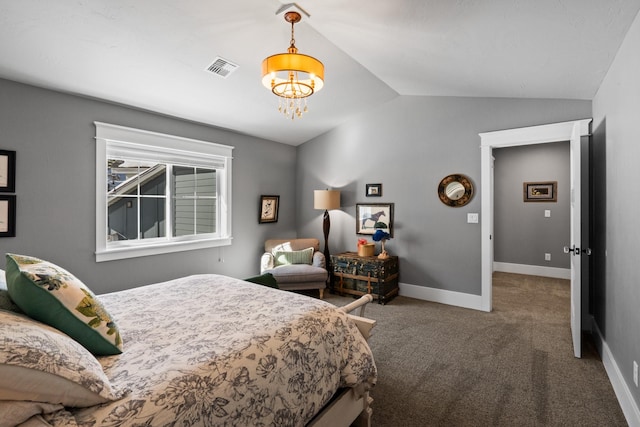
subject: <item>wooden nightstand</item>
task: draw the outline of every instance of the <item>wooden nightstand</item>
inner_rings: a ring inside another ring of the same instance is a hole
[[[354,252],[346,252],[331,256],[332,272],[335,292],[341,295],[348,294],[360,296],[366,294],[371,294],[379,303],[384,304],[398,294],[399,260],[397,256],[391,256],[386,259],[379,259],[375,256],[363,257]]]

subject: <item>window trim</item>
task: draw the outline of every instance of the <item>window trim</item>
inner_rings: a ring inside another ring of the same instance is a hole
[[[105,123],[96,121],[96,203],[96,262],[122,259],[231,245],[232,239],[232,151],[234,147],[216,143],[165,134]],[[215,237],[199,238],[195,237],[149,242],[132,241],[130,245],[107,246],[106,228],[108,221],[106,189],[107,185],[107,160],[110,149],[123,149],[127,146],[139,148],[141,152],[147,151],[154,154],[156,159],[165,158],[168,163],[177,164],[170,158],[183,158],[196,159],[199,165],[206,166],[207,160],[217,165],[216,169],[219,171],[220,225],[219,235]]]

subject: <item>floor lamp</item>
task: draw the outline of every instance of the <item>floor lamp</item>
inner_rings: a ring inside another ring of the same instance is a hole
[[[329,290],[333,292],[333,287],[331,263],[330,254],[328,246],[328,239],[330,228],[330,223],[329,210],[340,208],[340,191],[336,190],[314,190],[314,209],[324,210],[323,222],[324,242],[324,251],[326,266],[329,273]]]

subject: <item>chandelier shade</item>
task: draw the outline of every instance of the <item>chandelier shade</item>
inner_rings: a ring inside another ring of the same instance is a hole
[[[278,109],[287,117],[293,119],[307,112],[306,98],[323,88],[324,84],[324,64],[310,55],[299,54],[295,45],[294,30],[294,24],[301,20],[301,15],[296,12],[287,12],[284,19],[291,24],[291,41],[286,53],[273,54],[262,61],[262,84],[274,94],[280,98]]]
[[[271,90],[275,95],[288,98],[303,98],[311,95],[315,92],[321,90],[324,84],[324,66],[320,61],[313,57],[307,55],[295,53],[283,53],[270,56],[264,59],[262,63],[262,83],[266,88]]]

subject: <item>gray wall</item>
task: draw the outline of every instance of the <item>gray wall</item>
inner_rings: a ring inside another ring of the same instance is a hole
[[[295,236],[295,171],[296,151],[294,147],[99,101],[55,92],[0,79],[0,148],[17,151],[17,237],[0,239],[0,255],[8,252],[31,255],[51,261],[69,270],[82,280],[96,293],[104,293],[197,273],[219,273],[241,278],[259,273],[259,260],[265,238],[280,236]],[[235,146],[233,153],[233,245],[226,247],[96,263],[95,258],[95,121],[99,121]],[[279,222],[274,224],[258,224],[259,194],[280,194]],[[4,266],[4,256],[0,264]]]
[[[570,268],[570,257],[563,253],[563,247],[570,244],[570,173],[569,141],[555,143],[503,148],[494,150],[494,261],[499,262],[561,268]],[[523,182],[540,182],[542,181],[557,181],[557,202],[523,202]],[[545,261],[544,253],[551,253],[551,261]],[[544,210],[551,210],[551,217],[544,217]]]
[[[640,392],[633,382],[632,376],[634,360],[640,363],[640,341],[638,333],[640,322],[640,266],[637,246],[640,241],[640,227],[637,219],[640,208],[637,185],[640,180],[640,169],[637,164],[640,157],[640,139],[638,135],[638,119],[640,112],[640,21],[638,14],[593,101],[593,181],[595,202],[593,210],[597,227],[592,243],[594,271],[595,317],[599,329],[620,370],[637,405],[640,405]]]
[[[313,190],[330,187],[342,190],[342,209],[331,213],[330,249],[333,253],[356,249],[355,218],[355,203],[391,202],[395,204],[395,237],[384,245],[390,253],[400,256],[400,283],[480,295],[480,225],[466,223],[466,213],[480,213],[479,179],[480,175],[480,132],[586,118],[591,116],[591,101],[446,97],[417,97],[401,96],[386,104],[359,116],[337,128],[299,147],[297,168],[298,234],[322,238],[322,212],[313,210]],[[476,193],[470,204],[461,208],[447,207],[439,201],[436,191],[441,179],[451,173],[467,174],[476,185]],[[365,183],[383,183],[383,197],[365,198]]]

